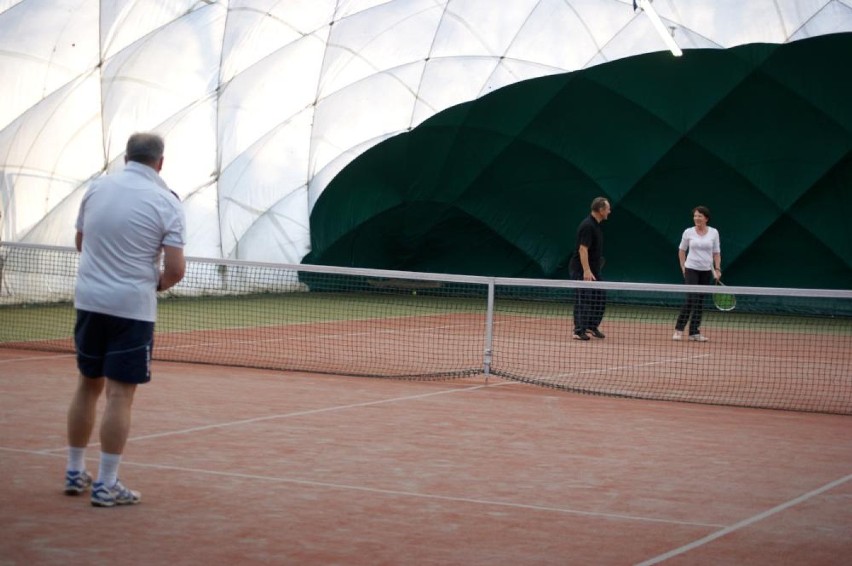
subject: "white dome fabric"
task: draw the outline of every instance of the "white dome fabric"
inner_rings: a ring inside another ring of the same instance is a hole
[[[362,152],[388,137],[409,130],[441,110],[521,80],[580,69],[632,55],[667,49],[645,15],[629,0],[297,0],[0,0],[0,234],[3,240],[72,246],[77,207],[90,180],[122,166],[125,139],[134,131],[155,130],[166,138],[166,159],[162,177],[183,198],[188,219],[188,256],[298,263],[310,248],[309,210],[336,173]],[[656,0],[653,5],[681,48],[725,48],[752,42],[782,43],[813,36],[852,30],[852,0]]]

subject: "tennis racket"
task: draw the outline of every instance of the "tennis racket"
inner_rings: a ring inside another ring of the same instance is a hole
[[[723,291],[725,289],[719,289],[718,292],[714,293],[712,298],[714,305],[718,310],[726,312],[734,310],[736,306],[736,299],[734,295]],[[726,287],[718,278],[715,283],[719,287]]]

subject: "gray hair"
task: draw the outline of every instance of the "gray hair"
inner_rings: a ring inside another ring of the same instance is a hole
[[[592,211],[598,212],[606,208],[606,207],[609,202],[606,197],[596,197],[592,202],[590,207]]]
[[[135,133],[130,136],[127,142],[126,149],[126,157],[127,161],[134,161],[150,165],[155,163],[164,156],[164,142],[162,137],[155,133],[142,133]]]

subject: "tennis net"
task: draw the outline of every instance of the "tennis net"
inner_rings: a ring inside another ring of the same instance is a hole
[[[629,283],[532,280],[189,258],[186,279],[160,297],[154,359],[161,360],[348,375],[414,379],[431,379],[481,375],[520,381],[581,393],[663,400],[847,414],[852,414],[852,291],[724,287],[736,300],[736,308],[728,313],[715,309],[710,295],[719,288]],[[69,248],[3,243],[0,248],[0,347],[73,352],[73,289],[78,253]],[[606,339],[572,340],[574,302],[577,290],[601,289],[606,291],[606,309],[601,328]],[[701,330],[707,342],[673,338],[675,321],[687,295],[704,294]]]

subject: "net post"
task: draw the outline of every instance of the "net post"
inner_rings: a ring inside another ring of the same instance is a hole
[[[495,284],[493,279],[488,282],[487,302],[485,326],[485,339],[483,361],[483,371],[487,382],[490,372],[492,362],[493,346],[493,326],[494,306]]]

